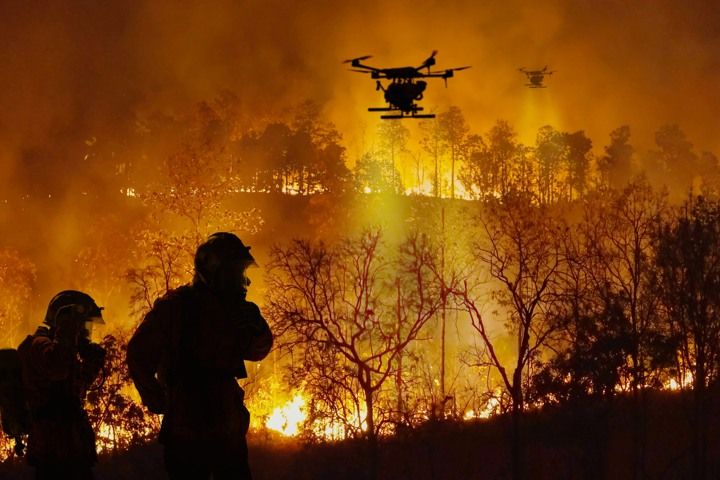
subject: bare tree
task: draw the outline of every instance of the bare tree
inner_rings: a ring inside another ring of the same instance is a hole
[[[547,203],[551,203],[557,200],[560,192],[559,187],[562,176],[567,173],[563,169],[564,163],[567,153],[567,148],[565,143],[563,134],[550,126],[544,126],[539,129],[536,139],[535,156],[538,167],[538,192],[540,201]]]
[[[631,180],[633,169],[633,165],[632,161],[634,152],[634,147],[629,143],[631,131],[629,126],[625,125],[613,130],[610,134],[610,144],[604,147],[605,155],[598,160],[598,168],[600,172],[602,184],[609,187],[619,189],[623,187]]]
[[[499,120],[485,136],[485,141],[476,142],[477,147],[470,150],[460,177],[468,190],[471,186],[483,193],[483,196],[503,196],[509,193],[512,187],[513,178],[513,171],[518,169],[518,157],[522,150],[522,146],[517,140],[517,135],[507,121]]]
[[[720,205],[718,201],[698,197],[689,199],[676,213],[675,217],[663,226],[658,236],[656,262],[658,266],[658,286],[668,325],[672,335],[678,341],[680,357],[679,382],[683,386],[687,373],[691,373],[694,400],[692,417],[693,478],[707,478],[707,464],[709,405],[709,389],[720,377],[720,317],[718,313],[720,309]]]
[[[269,280],[268,316],[273,323],[280,347],[292,354],[295,368],[291,370],[293,383],[304,388],[317,408],[324,407],[326,412],[314,412],[317,417],[325,416],[326,421],[342,420],[347,432],[366,435],[371,445],[370,467],[372,476],[376,474],[376,439],[385,422],[391,420],[391,413],[379,407],[387,399],[382,393],[387,381],[398,373],[400,358],[409,344],[417,339],[423,327],[437,309],[439,296],[429,280],[431,275],[429,246],[422,236],[414,236],[400,248],[397,260],[388,260],[382,253],[380,231],[367,231],[357,239],[347,239],[331,246],[299,240],[286,247],[277,246],[273,249]]]
[[[584,131],[579,131],[572,133],[564,133],[563,136],[566,147],[567,179],[566,177],[567,191],[567,198],[572,201],[574,192],[580,197],[585,194],[588,186],[588,176],[591,157],[592,141],[586,136]]]
[[[451,169],[450,184],[451,191],[450,198],[455,198],[455,180],[456,164],[464,158],[467,137],[469,130],[466,120],[460,108],[452,105],[449,109],[438,116],[438,122],[442,137],[450,152]]]
[[[380,124],[378,131],[380,139],[380,150],[387,155],[390,170],[394,176],[399,171],[398,164],[399,156],[407,151],[407,144],[410,133],[408,129],[400,122],[384,122]],[[392,184],[402,184],[402,179],[392,177]]]
[[[460,303],[469,313],[473,326],[481,338],[483,347],[481,362],[497,372],[503,387],[511,398],[512,410],[512,461],[513,479],[522,478],[522,447],[519,422],[526,403],[524,393],[528,371],[558,328],[551,311],[560,289],[560,275],[566,263],[563,251],[563,239],[568,233],[564,223],[550,215],[546,207],[533,205],[528,195],[510,195],[501,202],[491,202],[480,216],[480,238],[474,247],[479,267],[488,271],[492,298],[504,309],[506,324],[515,341],[514,359],[510,363],[497,352],[497,339],[493,336],[492,323],[483,314],[481,294],[478,285],[472,286],[466,282],[463,288],[453,292]]]
[[[420,128],[422,132],[422,137],[420,141],[421,148],[432,157],[434,167],[433,182],[433,196],[438,197],[442,196],[441,173],[442,175],[440,161],[445,152],[447,146],[444,139],[441,127],[437,119],[421,121]]]
[[[590,261],[594,263],[592,282],[597,292],[602,296],[608,311],[615,312],[610,319],[627,324],[630,355],[629,378],[625,379],[633,396],[636,409],[633,428],[634,438],[634,473],[636,478],[644,478],[645,439],[644,412],[645,390],[652,380],[649,376],[658,372],[653,366],[653,350],[649,342],[657,330],[659,300],[656,289],[649,282],[654,270],[652,254],[653,239],[666,209],[665,197],[653,191],[646,179],[638,179],[620,191],[610,191],[604,198],[597,198],[587,205],[583,226],[589,248]]]

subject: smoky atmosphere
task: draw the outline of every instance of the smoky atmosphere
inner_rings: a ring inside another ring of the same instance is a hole
[[[0,477],[11,479],[418,479],[711,479],[720,477],[720,99],[720,3],[701,1],[407,1],[134,1],[0,2]]]

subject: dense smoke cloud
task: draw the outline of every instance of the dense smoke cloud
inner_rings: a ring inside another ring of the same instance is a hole
[[[0,110],[3,178],[16,171],[11,160],[23,161],[22,171],[36,182],[36,170],[48,165],[70,161],[79,141],[107,134],[121,136],[141,109],[175,112],[196,101],[212,98],[224,89],[237,93],[248,110],[262,114],[306,97],[321,103],[346,136],[353,137],[359,124],[375,122],[363,108],[382,102],[371,83],[345,70],[339,61],[347,57],[372,53],[378,65],[417,64],[433,49],[439,49],[438,67],[473,65],[444,89],[439,81],[429,89],[425,103],[442,107],[452,103],[461,106],[477,129],[486,129],[496,118],[505,118],[522,129],[555,121],[557,128],[587,129],[598,143],[614,127],[626,122],[650,133],[664,122],[679,122],[702,149],[716,147],[712,115],[720,106],[715,89],[720,76],[720,7],[709,2],[532,2],[375,2],[220,1],[216,2],[3,2],[3,27],[0,31]],[[547,64],[558,71],[545,90],[528,92],[516,67],[538,67]],[[520,132],[531,139],[534,132]]]
[[[679,123],[698,150],[719,150],[714,114],[720,111],[720,32],[720,6],[710,2],[581,2],[566,0],[543,2],[409,1],[336,1],[228,0],[212,2],[124,1],[108,2],[2,2],[0,11],[0,202],[10,201],[0,212],[8,245],[54,245],[51,265],[75,251],[85,221],[76,210],[76,200],[89,186],[103,185],[106,175],[87,158],[88,148],[98,141],[111,151],[140,152],[144,146],[128,144],[144,118],[180,116],[198,102],[213,99],[224,91],[234,92],[248,117],[265,117],[306,99],[315,100],[343,134],[351,163],[379,122],[366,108],[383,104],[369,79],[347,71],[342,59],[373,53],[372,63],[379,66],[417,65],[434,49],[439,50],[438,68],[473,65],[443,88],[441,80],[431,85],[423,101],[427,108],[460,105],[474,131],[485,132],[500,117],[516,127],[523,142],[532,143],[538,127],[548,124],[565,131],[586,130],[598,152],[612,129],[624,123],[633,126],[633,144],[650,148],[655,130],[665,123]],[[528,90],[517,67],[541,67],[546,64],[557,71],[544,90]],[[16,219],[18,211],[46,228],[7,228],[7,218]],[[18,204],[18,198],[29,195],[31,199]]]

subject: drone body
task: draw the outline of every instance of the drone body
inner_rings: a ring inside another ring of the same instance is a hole
[[[378,68],[363,64],[370,56],[360,57],[344,61],[350,63],[354,71],[361,73],[369,73],[372,79],[376,79],[376,90],[382,90],[388,107],[370,107],[367,111],[376,112],[391,112],[386,115],[381,115],[380,119],[425,118],[434,118],[435,114],[419,114],[424,109],[415,102],[422,100],[424,92],[427,86],[427,82],[419,79],[426,78],[443,78],[447,85],[447,79],[453,77],[455,71],[471,68],[467,66],[439,71],[431,71],[430,67],[435,64],[435,56],[438,51],[434,51],[419,67]],[[386,87],[380,81],[384,78],[391,81]],[[422,69],[428,69],[424,73]]]
[[[546,75],[552,75],[555,71],[548,71],[547,64],[543,69],[537,70],[527,70],[524,68],[519,68],[518,70],[526,75],[529,82],[526,86],[530,88],[546,88],[543,82]]]

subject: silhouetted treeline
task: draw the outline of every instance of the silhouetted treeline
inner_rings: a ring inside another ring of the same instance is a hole
[[[437,113],[437,118],[416,123],[384,121],[373,131],[366,132],[360,149],[349,155],[341,132],[323,116],[321,109],[309,100],[287,110],[254,117],[244,110],[238,98],[227,92],[211,102],[200,103],[188,112],[139,116],[135,131],[125,133],[129,138],[91,138],[84,146],[86,163],[99,178],[94,182],[83,182],[80,191],[105,197],[107,191],[134,194],[146,191],[149,184],[158,179],[158,168],[168,157],[177,154],[179,144],[196,159],[213,151],[214,161],[204,165],[230,182],[226,187],[234,191],[267,192],[306,195],[322,193],[369,192],[413,193],[439,197],[483,199],[517,193],[531,194],[537,202],[548,203],[571,201],[601,188],[620,188],[637,175],[644,174],[654,187],[667,186],[672,196],[681,199],[689,189],[716,188],[720,178],[720,167],[715,153],[696,150],[678,125],[660,126],[655,134],[655,148],[640,152],[633,146],[631,126],[623,125],[610,132],[607,139],[590,139],[583,130],[564,132],[546,124],[537,131],[534,144],[523,144],[511,124],[501,119],[487,132],[474,132],[460,108],[453,106]]]

